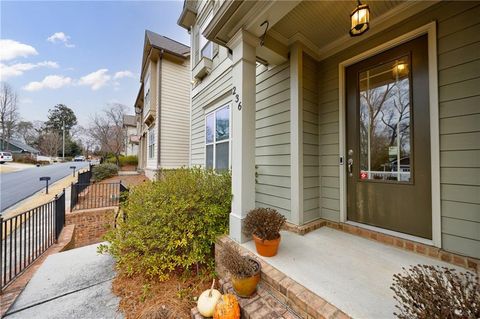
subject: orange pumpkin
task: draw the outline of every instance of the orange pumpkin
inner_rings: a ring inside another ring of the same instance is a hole
[[[240,307],[236,297],[232,294],[224,294],[219,300],[215,308],[213,319],[240,319]]]

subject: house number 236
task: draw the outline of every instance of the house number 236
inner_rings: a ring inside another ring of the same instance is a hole
[[[238,110],[241,111],[242,109],[242,103],[239,98],[239,94],[237,92],[236,94],[236,89],[235,85],[232,89],[232,94],[234,97],[234,103],[238,104],[237,105]]]

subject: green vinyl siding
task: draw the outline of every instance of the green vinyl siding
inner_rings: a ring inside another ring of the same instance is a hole
[[[338,134],[338,63],[432,21],[437,20],[437,38],[440,128],[440,166],[442,222],[442,248],[457,253],[480,258],[480,184],[480,19],[480,2],[442,2],[403,22],[401,26],[395,26],[329,58],[318,63],[317,70],[318,75],[319,109],[320,176],[321,186],[320,195],[321,217],[335,221],[339,220],[338,172],[336,172],[339,151]]]
[[[215,79],[199,93],[192,97],[191,126],[191,165],[193,166],[197,165],[201,166],[205,166],[205,109],[217,102],[220,98],[224,97],[230,93],[232,85],[231,72],[231,68],[227,68],[220,76]]]
[[[320,178],[319,155],[319,128],[318,105],[318,92],[317,85],[316,62],[308,54],[303,54],[303,140],[303,160],[304,164],[303,169],[303,223],[307,223],[320,217]]]
[[[286,216],[291,221],[291,198],[290,159],[291,155],[290,142],[290,69],[288,63],[269,69],[265,65],[258,64],[256,70],[256,137],[255,160],[257,177],[256,178],[256,207],[273,207]]]

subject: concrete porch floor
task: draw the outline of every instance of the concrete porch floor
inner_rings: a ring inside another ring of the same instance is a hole
[[[393,292],[390,288],[394,274],[402,271],[402,267],[419,264],[439,265],[466,271],[462,268],[397,248],[326,227],[322,227],[303,236],[289,232],[282,232],[282,240],[278,255],[274,257],[260,257],[265,261],[311,291],[337,307],[353,318],[394,318],[395,304],[393,297]],[[252,240],[242,245],[256,254],[255,244]]]

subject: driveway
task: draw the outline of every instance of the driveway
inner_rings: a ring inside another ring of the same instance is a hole
[[[39,167],[34,167],[14,172],[2,174],[0,176],[0,212],[1,212],[22,200],[45,188],[45,182],[40,182],[39,178],[43,176],[47,176],[51,177],[50,184],[51,184],[59,180],[72,173],[70,166],[76,166],[77,170],[88,166],[89,162],[69,162],[65,163],[60,163]]]
[[[98,244],[75,249],[49,256],[40,267],[4,317],[9,319],[26,318],[47,319],[62,319],[75,318],[94,319],[107,318],[112,319],[123,318],[123,314],[117,311],[120,299],[111,292],[112,280],[115,275],[114,268],[114,261],[110,255],[101,255],[96,252]]]

